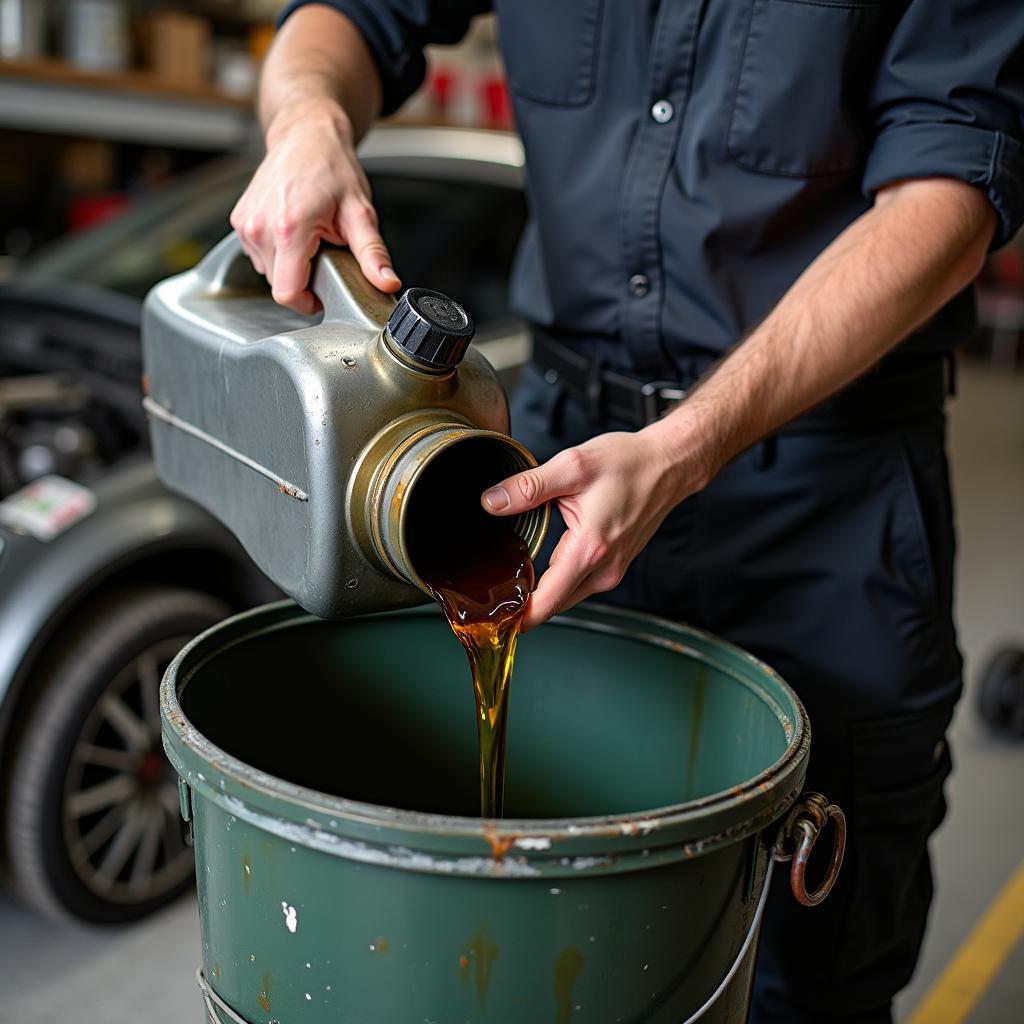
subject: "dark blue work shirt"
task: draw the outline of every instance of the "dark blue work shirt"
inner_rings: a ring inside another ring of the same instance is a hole
[[[396,109],[420,84],[425,74],[424,44],[457,42],[475,14],[495,8],[517,125],[525,145],[531,218],[518,255],[512,287],[513,305],[527,319],[566,337],[605,342],[623,368],[654,377],[671,374],[673,352],[727,350],[765,315],[815,256],[869,206],[874,192],[886,183],[938,175],[963,180],[984,190],[998,214],[997,246],[1011,237],[1024,219],[1024,0],[494,0],[329,0],[363,32],[380,70],[386,114]],[[962,339],[973,325],[973,297],[965,292],[903,345],[912,351],[943,350]]]

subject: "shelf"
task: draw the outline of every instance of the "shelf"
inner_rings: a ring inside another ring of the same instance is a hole
[[[0,60],[0,128],[66,135],[98,137],[118,141],[165,145],[201,150],[228,151],[245,148],[255,138],[255,125],[250,102],[220,94],[212,88],[171,85],[143,71],[111,74],[88,72],[53,59],[24,62]]]

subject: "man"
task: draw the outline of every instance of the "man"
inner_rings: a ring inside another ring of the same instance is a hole
[[[811,912],[798,907],[778,885],[764,927],[751,1019],[763,1022],[889,1022],[892,997],[911,978],[932,894],[926,840],[945,814],[941,787],[951,765],[943,736],[962,684],[951,613],[953,534],[943,439],[948,352],[972,327],[970,286],[988,250],[1009,240],[1024,217],[1024,4],[1011,0],[496,0],[516,118],[528,155],[527,186],[532,213],[514,273],[513,304],[536,327],[535,356],[513,410],[513,429],[545,463],[490,490],[482,500],[498,516],[553,500],[565,525],[530,603],[528,627],[593,594],[706,627],[765,658],[799,691],[815,729],[809,783],[845,807],[851,829],[846,866],[828,903]],[[268,153],[231,219],[279,302],[310,311],[309,262],[321,239],[350,245],[368,278],[387,292],[399,287],[353,147],[378,114],[394,111],[424,77],[423,44],[458,40],[486,0],[335,0],[292,4],[265,67],[260,100]]]

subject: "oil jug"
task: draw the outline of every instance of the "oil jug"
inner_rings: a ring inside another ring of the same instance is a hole
[[[429,599],[405,543],[410,508],[443,508],[449,497],[436,488],[432,469],[441,455],[487,466],[493,481],[537,464],[528,451],[508,436],[508,402],[492,367],[470,344],[475,328],[460,304],[436,292],[411,287],[397,302],[368,283],[348,250],[324,247],[314,261],[312,287],[323,308],[322,318],[304,317],[276,304],[232,233],[192,270],[159,283],[146,298],[143,314],[144,400],[157,472],[165,485],[194,499],[230,528],[259,567],[303,608],[323,619],[415,605]],[[536,556],[549,521],[546,506],[509,522]],[[452,529],[458,529],[459,508],[445,508]]]

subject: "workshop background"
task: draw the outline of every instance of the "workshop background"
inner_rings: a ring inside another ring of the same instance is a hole
[[[68,521],[92,512],[90,493],[105,481],[146,460],[137,342],[138,301],[153,281],[188,268],[225,232],[230,196],[243,185],[259,145],[251,104],[260,62],[272,39],[277,0],[63,0],[0,0],[0,522],[58,536]],[[956,770],[948,787],[950,814],[934,841],[937,894],[923,956],[914,980],[900,1000],[900,1020],[912,1024],[1009,1024],[1020,1021],[1024,997],[1024,398],[1024,242],[1019,238],[991,258],[977,287],[982,326],[960,351],[957,394],[950,404],[951,449],[960,545],[957,610],[968,685],[952,733]],[[37,893],[33,909],[0,890],[0,1023],[29,1024],[199,1021],[202,1010],[194,981],[200,935],[186,849],[152,853],[182,895],[137,923],[100,925],[48,918],[37,907],[66,912],[78,897]],[[448,146],[442,127],[508,132],[513,127],[493,23],[482,18],[464,45],[432,51],[428,82],[393,121],[417,134],[378,147],[385,238],[402,237],[414,219],[457,211],[483,253],[501,233],[508,260],[523,216],[522,198],[483,182],[470,197],[421,174],[424,148]],[[0,688],[3,852],[10,859],[12,802],[46,800],[48,733],[87,726],[81,710],[82,660],[52,656],[34,662],[30,687],[16,699]],[[182,630],[273,595],[226,554],[216,563],[219,583],[202,583],[212,564],[147,565],[156,576],[130,580],[157,612],[176,594]],[[454,274],[496,324],[506,318],[500,258],[474,255],[474,268],[439,266],[419,283],[442,287]],[[84,632],[110,644],[132,624],[131,609],[99,594],[68,628],[69,643]],[[0,545],[0,655],[23,601],[3,601],[12,590]],[[163,779],[159,751],[146,750],[131,769],[141,778]],[[148,826],[140,826],[120,844],[125,858],[143,856]],[[25,508],[24,491],[43,480],[49,490],[28,492],[53,503],[54,513]],[[117,873],[110,857],[93,865],[98,886]],[[38,713],[43,696],[69,709],[64,717]],[[142,690],[160,663],[157,655],[132,683]],[[94,895],[79,902],[94,919],[103,916]],[[88,861],[89,837],[67,838]],[[63,492],[53,477],[74,481]],[[145,703],[135,708],[145,730]]]

